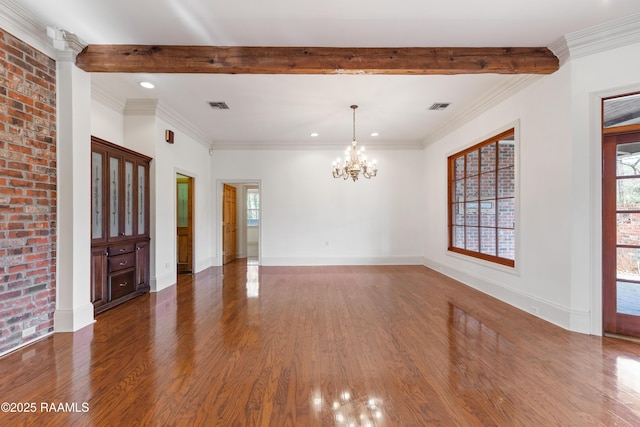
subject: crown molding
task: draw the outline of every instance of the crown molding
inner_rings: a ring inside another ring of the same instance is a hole
[[[314,143],[309,144],[302,142],[261,142],[257,141],[253,142],[237,142],[230,141],[226,142],[215,142],[211,144],[211,148],[217,150],[334,150],[343,151],[347,144],[344,142]],[[368,142],[366,144],[368,151],[373,150],[422,150],[423,146],[420,142],[402,141],[394,142]]]
[[[567,34],[548,47],[560,60],[561,64],[569,60],[583,57],[599,53],[620,47],[640,42],[640,13],[636,13],[620,19],[608,22]]]
[[[125,101],[124,114],[125,116],[130,115],[155,116],[157,111],[158,103],[158,99],[128,99]]]
[[[91,93],[91,98],[96,101],[120,114],[124,114],[125,108],[125,102],[120,101],[113,97],[107,92],[100,88],[92,84]]]
[[[187,120],[186,118],[175,111],[162,102],[158,102],[157,116],[181,131],[203,146],[208,149],[212,147],[206,134]]]
[[[491,108],[497,105],[543,77],[538,75],[520,75],[498,88],[494,88],[478,98],[476,102],[471,104],[466,108],[462,110],[449,121],[442,126],[423,140],[422,148],[425,148],[484,113]]]
[[[53,46],[51,40],[47,34],[47,30],[40,21],[13,0],[0,0],[0,27],[52,58],[56,58],[57,52]]]

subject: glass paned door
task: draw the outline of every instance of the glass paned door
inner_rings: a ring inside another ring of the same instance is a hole
[[[603,310],[604,332],[635,336],[640,336],[640,132],[606,135],[603,149],[604,168],[603,173]]]

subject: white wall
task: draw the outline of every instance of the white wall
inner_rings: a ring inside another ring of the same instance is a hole
[[[343,150],[216,150],[213,156],[213,179],[219,193],[222,182],[248,180],[261,181],[261,262],[266,265],[398,264],[415,264],[421,262],[422,250],[421,236],[423,227],[422,168],[419,151],[407,150],[380,150],[370,147],[369,155],[378,159],[379,169],[378,177],[368,180],[362,178],[356,182],[338,180],[331,177],[331,162]],[[216,196],[214,204],[220,222],[220,196]]]
[[[213,239],[211,201],[213,190],[211,186],[211,159],[207,148],[163,119],[157,118],[155,131],[156,139],[155,179],[156,185],[156,215],[155,230],[157,291],[175,283],[176,277],[176,172],[194,178],[194,246],[193,261],[194,272],[198,272],[213,265]],[[174,144],[169,144],[164,141],[165,129],[171,129],[175,131]]]
[[[425,264],[481,290],[528,311],[539,311],[540,317],[565,326],[569,325],[570,290],[570,277],[571,185],[572,143],[570,69],[564,68],[552,75],[541,78],[525,89],[425,149],[426,198],[435,201],[428,209],[425,239]],[[504,130],[515,123],[519,143],[518,154],[519,198],[517,229],[518,256],[516,260],[516,269],[510,269],[447,252],[447,157],[452,154]]]
[[[572,309],[576,311],[589,310],[591,314],[589,328],[591,332],[599,335],[602,331],[602,255],[601,154],[601,99],[605,97],[640,91],[640,42],[600,53],[579,58],[572,61],[573,119],[573,138],[574,154],[572,199],[572,206],[575,211],[572,238]]]
[[[124,118],[122,111],[118,111],[92,98],[91,103],[91,135],[121,146],[124,144]]]
[[[425,149],[425,184],[427,198],[439,200],[437,204],[428,208],[425,255],[425,264],[494,296],[570,330],[598,335],[602,333],[601,226],[601,97],[640,91],[640,43],[570,60],[556,73],[542,78],[529,87]],[[512,121],[520,121],[519,190],[519,254],[516,271],[446,253],[447,234],[446,188],[439,183],[446,174],[446,156],[493,133]]]
[[[91,127],[93,135],[152,157],[150,176],[150,193],[151,279],[152,291],[158,291],[176,283],[176,172],[195,178],[194,247],[194,271],[198,272],[213,265],[214,235],[212,229],[213,220],[211,202],[213,191],[211,184],[211,159],[207,148],[162,116],[157,110],[154,100],[136,102],[137,110],[131,114],[116,110],[93,98],[91,112]],[[175,144],[169,144],[164,141],[165,129],[172,129],[175,133]]]

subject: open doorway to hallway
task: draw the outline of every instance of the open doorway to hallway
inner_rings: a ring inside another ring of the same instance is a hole
[[[238,258],[248,260],[254,265],[261,265],[261,226],[262,222],[261,207],[261,189],[259,180],[247,180],[245,181],[219,181],[219,188],[221,204],[219,211],[220,224],[218,229],[221,230],[218,247],[221,255],[219,259],[221,264],[226,264]]]

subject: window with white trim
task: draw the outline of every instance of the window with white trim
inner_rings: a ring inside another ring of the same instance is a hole
[[[516,234],[515,211],[516,206],[515,145],[515,129],[511,129],[448,157],[448,184],[449,238],[448,250],[454,252],[512,267],[515,265]]]

